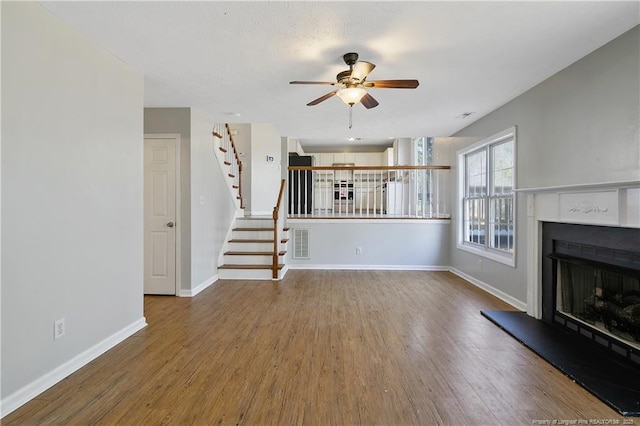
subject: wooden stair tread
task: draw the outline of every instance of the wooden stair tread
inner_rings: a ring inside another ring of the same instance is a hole
[[[228,151],[224,148],[223,147],[219,147],[220,151],[223,151],[221,152],[225,153]]]
[[[257,227],[253,228],[247,227],[246,228],[242,227],[237,227],[239,228],[234,228],[233,231],[269,231],[273,232],[274,227],[268,228],[270,227]]]
[[[218,269],[238,269],[259,270],[271,270],[273,265],[249,264],[224,264],[226,265],[219,266]],[[278,264],[278,269],[281,269],[285,266],[282,264]]]
[[[289,231],[290,228],[288,227],[284,227],[283,230],[284,231],[286,232]]]
[[[228,241],[231,243],[273,243],[273,239],[232,239]]]
[[[226,255],[242,255],[263,256],[272,256],[273,252],[261,251],[249,251],[245,252],[237,251],[228,251],[223,254]],[[280,251],[277,255],[282,256],[286,254],[286,251]]]

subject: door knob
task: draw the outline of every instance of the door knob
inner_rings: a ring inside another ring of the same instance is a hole
[[[175,223],[174,225],[174,222],[169,222],[165,225],[170,228],[174,227]]]

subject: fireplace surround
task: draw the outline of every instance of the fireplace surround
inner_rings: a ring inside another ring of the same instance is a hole
[[[526,195],[527,221],[527,314],[537,319],[552,323],[562,323],[569,328],[602,344],[601,335],[616,334],[607,329],[590,335],[584,325],[587,321],[560,313],[556,310],[558,282],[562,275],[562,264],[591,262],[610,265],[599,269],[613,268],[632,276],[640,269],[640,181],[618,182],[542,188],[519,189],[518,193]],[[635,361],[639,350],[630,351],[623,345],[626,356]],[[617,344],[613,350],[618,350]]]
[[[640,306],[640,181],[524,189],[516,190],[526,197],[526,278],[527,288],[526,311],[481,311],[483,315],[622,415],[640,417],[640,320],[638,316]]]
[[[616,240],[615,229],[623,228],[640,229],[640,181],[621,182],[553,187],[520,189],[516,191],[526,196],[526,232],[527,236],[526,255],[526,279],[527,285],[526,308],[527,314],[537,319],[543,319],[543,265],[546,272],[551,273],[550,267],[552,260],[546,256],[550,250],[543,256],[543,227],[551,223],[579,225],[592,225],[613,230],[614,234],[604,234],[603,239]]]

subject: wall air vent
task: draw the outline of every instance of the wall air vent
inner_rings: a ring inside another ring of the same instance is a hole
[[[294,247],[293,254],[293,259],[310,259],[309,248],[309,229],[293,229],[293,243]]]

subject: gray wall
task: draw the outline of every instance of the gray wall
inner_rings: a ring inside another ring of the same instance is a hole
[[[2,213],[1,382],[0,386],[3,415],[70,373],[145,325],[143,314],[143,116],[143,77],[111,54],[84,37],[35,2],[2,2]],[[54,321],[65,318],[66,334],[58,340],[53,339]]]
[[[517,188],[528,188],[622,181],[636,181],[640,179],[640,57],[640,26],[635,28],[573,64],[505,105],[455,134],[450,147],[454,167],[456,151],[472,143],[515,125],[517,129]],[[526,300],[526,198],[521,193],[517,198],[517,266],[513,268],[484,259],[482,270],[478,266],[478,256],[456,249],[456,232],[452,229],[451,266],[523,302]]]
[[[286,223],[291,229],[288,256],[288,262],[291,268],[324,268],[391,269],[444,269],[448,264],[450,226],[449,222],[427,221],[412,222],[405,220],[399,220],[392,224],[387,221],[375,223],[371,220],[355,222],[347,220],[335,220],[328,223],[320,223],[316,221],[294,221],[290,220]],[[293,239],[294,229],[309,229],[310,260],[293,259]],[[356,255],[356,247],[362,247],[362,254]]]

